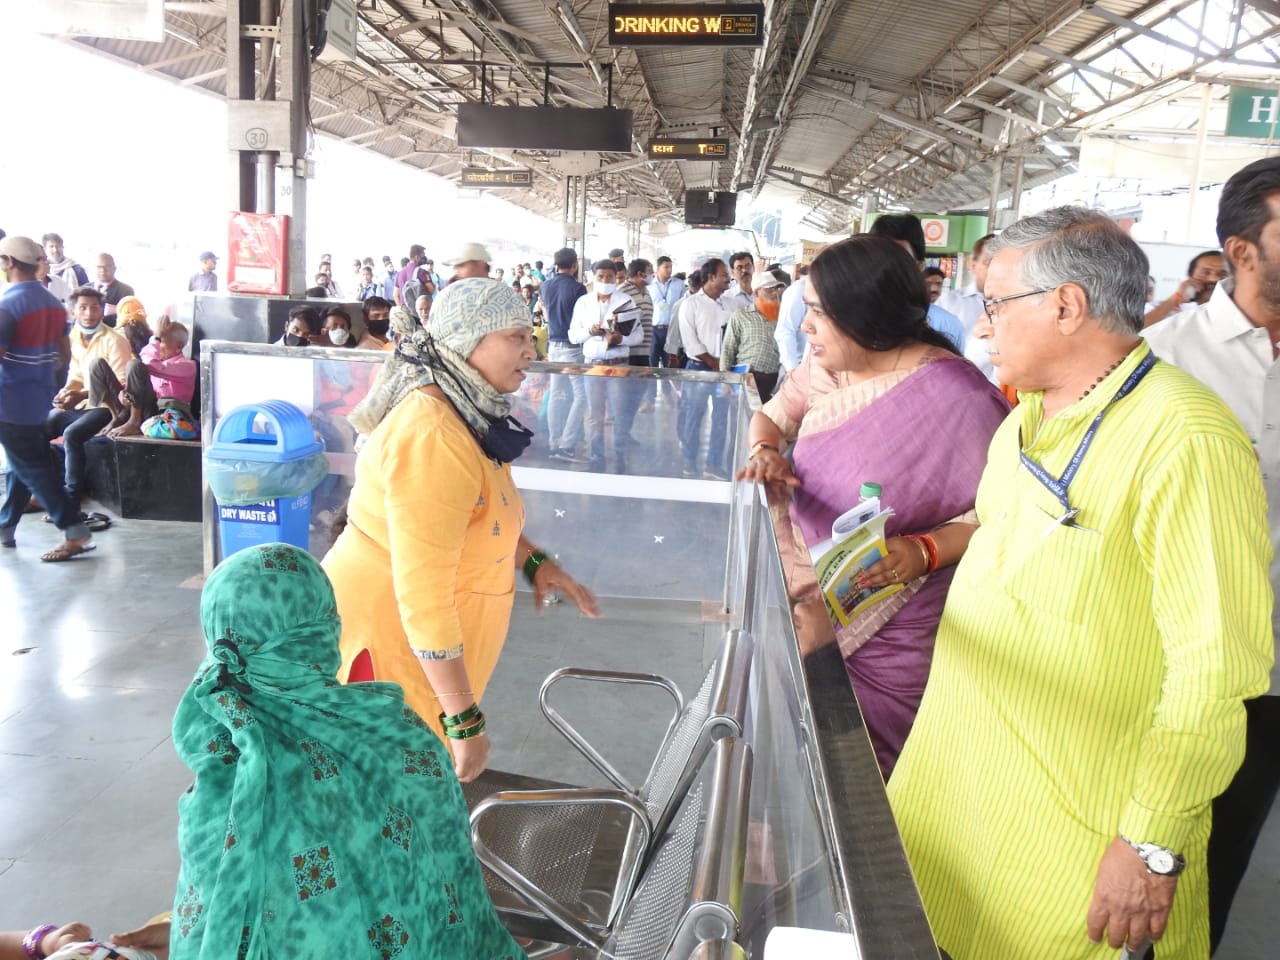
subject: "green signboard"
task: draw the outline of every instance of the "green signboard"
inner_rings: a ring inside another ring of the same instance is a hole
[[[1234,87],[1230,88],[1228,115],[1225,132],[1227,136],[1266,140],[1275,139],[1280,128],[1280,88]]]

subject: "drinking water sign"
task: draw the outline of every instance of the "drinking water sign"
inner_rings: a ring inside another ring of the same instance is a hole
[[[609,45],[616,46],[759,46],[763,43],[764,3],[611,3],[609,7]]]

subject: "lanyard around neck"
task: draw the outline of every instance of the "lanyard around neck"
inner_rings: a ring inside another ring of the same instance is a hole
[[[1020,457],[1022,465],[1047,489],[1053,494],[1065,510],[1064,519],[1071,519],[1078,511],[1071,506],[1068,496],[1069,487],[1074,479],[1106,413],[1118,402],[1132,392],[1157,362],[1155,354],[1150,352],[1130,374],[1113,397],[1094,418],[1061,477],[1055,478],[1040,464],[1028,456],[1022,446],[1021,430],[1019,434]]]

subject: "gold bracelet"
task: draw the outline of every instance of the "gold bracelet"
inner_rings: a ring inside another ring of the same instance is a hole
[[[761,440],[752,445],[749,451],[748,460],[752,460],[760,449],[767,449],[771,450],[775,453],[780,453],[777,446],[765,440]]]
[[[923,541],[922,537],[908,534],[906,538],[914,542],[921,552],[925,570],[926,573],[930,572],[930,558],[928,549]]]
[[[433,690],[433,695],[438,700],[446,697],[465,696],[473,696],[472,691],[466,690],[462,691],[445,693],[435,693]]]

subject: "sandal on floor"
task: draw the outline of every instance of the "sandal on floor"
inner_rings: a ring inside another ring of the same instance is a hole
[[[83,514],[82,521],[91,532],[100,532],[109,529],[112,525],[113,521],[106,515],[99,512]]]
[[[83,554],[95,550],[97,545],[90,540],[77,542],[65,541],[58,546],[42,555],[40,559],[44,562],[65,562]]]

